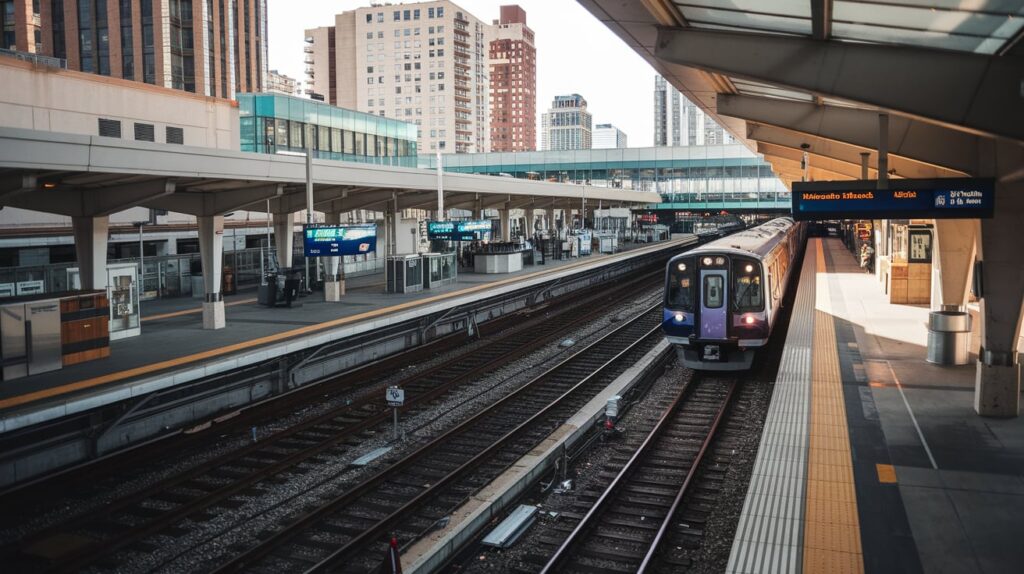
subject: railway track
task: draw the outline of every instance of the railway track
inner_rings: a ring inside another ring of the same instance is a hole
[[[236,558],[221,566],[218,572],[328,571],[341,568],[348,572],[369,572],[378,567],[392,534],[406,545],[426,534],[468,498],[538,444],[597,393],[660,340],[661,304],[651,307],[564,360],[507,397],[312,512],[306,513]]]
[[[688,514],[705,502],[694,493],[698,472],[721,428],[721,423],[732,402],[738,384],[734,379],[710,377],[698,372],[683,389],[637,450],[604,491],[581,499],[592,504],[542,569],[545,574],[568,572],[608,573],[646,571],[654,563],[665,564],[662,549],[667,538],[678,539],[678,530],[693,530]],[[696,530],[688,535],[701,535]]]
[[[72,571],[110,556],[116,551],[162,532],[174,531],[180,523],[190,518],[201,519],[223,506],[232,507],[232,497],[257,489],[305,463],[317,463],[318,457],[335,456],[359,444],[363,435],[388,420],[391,414],[381,400],[385,383],[370,383],[351,404],[344,405],[166,479],[145,489],[120,498],[103,507],[103,512],[84,515],[38,533],[21,542],[17,549],[6,548],[4,560],[20,569]],[[490,343],[423,371],[411,373],[398,383],[406,390],[405,412],[420,409],[480,375],[519,358],[593,319],[593,309],[604,309],[619,302],[643,282],[629,282],[618,289],[581,298],[552,316],[543,313],[499,335]]]

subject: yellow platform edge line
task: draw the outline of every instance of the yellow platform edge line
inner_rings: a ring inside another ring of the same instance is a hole
[[[592,263],[597,260],[615,256],[610,255],[577,262],[553,269],[547,269],[524,275],[471,287],[354,315],[335,319],[213,349],[96,377],[0,400],[0,410],[6,409],[77,391],[148,374],[256,347],[361,321],[459,296],[494,288],[548,274],[572,269]],[[640,254],[667,247],[661,243],[650,247],[624,252],[630,254]]]
[[[813,340],[810,422],[808,432],[812,434],[807,456],[807,490],[804,511],[803,548],[803,572],[864,573],[864,568],[852,462],[834,327],[822,239],[813,239],[808,242],[808,257],[812,250],[816,262],[815,279],[816,283]]]

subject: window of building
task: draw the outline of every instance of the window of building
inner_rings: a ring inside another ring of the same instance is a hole
[[[434,18],[435,16],[435,10],[432,6],[431,8],[428,8],[428,18]]]
[[[377,33],[377,37],[378,39],[382,39],[384,35],[383,36],[383,31],[378,31]]]
[[[371,13],[367,13],[366,16],[366,23],[372,23],[373,21],[373,14]]]
[[[407,9],[403,11],[403,20],[407,21],[410,20],[411,11]]]
[[[120,138],[121,136],[121,122],[117,120],[98,118],[98,136]]]
[[[144,141],[155,142],[155,130],[153,124],[134,123],[134,132],[135,140],[140,141]]]
[[[437,7],[436,13],[438,18],[442,18],[444,15],[444,7]]]
[[[420,18],[421,13],[420,9],[414,9],[413,12],[414,20],[419,20]]]
[[[367,73],[371,73],[372,74],[374,70],[373,66],[368,66],[367,69]]]
[[[374,78],[372,77],[368,77],[367,79],[367,83],[369,84],[373,84],[374,82]]]
[[[367,32],[366,34],[366,38],[368,39],[372,39],[373,37],[373,32]]]
[[[384,15],[383,12],[378,12],[377,15],[377,22],[379,23],[383,23],[384,19]]]
[[[184,128],[167,126],[165,132],[166,143],[184,145],[183,129]]]
[[[399,10],[395,10],[394,12],[393,10],[393,21],[400,21],[401,12]]]

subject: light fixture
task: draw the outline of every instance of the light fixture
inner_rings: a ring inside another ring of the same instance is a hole
[[[725,263],[725,258],[723,257],[717,257],[715,260],[715,264],[718,265],[724,265]]]
[[[745,317],[745,323],[749,325],[753,324],[755,321],[755,317],[749,315]]]
[[[44,182],[42,185],[43,188],[48,189],[52,189],[56,187],[58,183],[54,182]]]
[[[685,263],[679,263],[677,268],[678,268],[679,271],[685,271],[687,267]]]
[[[754,272],[753,271],[753,265],[749,264],[748,263],[745,267],[745,271],[748,273]]]
[[[675,313],[674,318],[676,322],[683,322],[686,318],[684,313],[679,312]]]
[[[712,265],[713,261],[711,257],[705,257],[702,259],[702,263],[707,266],[708,266]]]

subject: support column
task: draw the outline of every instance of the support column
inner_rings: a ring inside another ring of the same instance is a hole
[[[510,210],[507,208],[498,210],[501,229],[502,242],[511,242],[511,225]]]
[[[932,280],[937,289],[933,289],[933,308],[943,311],[963,311],[967,301],[973,265],[977,252],[976,244],[979,220],[949,220],[935,220],[935,256],[933,260],[939,264],[934,266],[936,275]]]
[[[292,267],[293,261],[292,255],[293,251],[294,231],[294,213],[275,213],[273,217],[274,237],[279,267],[288,268]]]
[[[535,208],[531,207],[525,209],[525,219],[524,234],[526,239],[530,239],[534,236],[536,221],[536,212]]]
[[[345,293],[344,264],[343,257],[335,256],[324,258],[326,276],[324,280],[324,300],[328,302],[338,302]],[[326,212],[325,217],[326,223],[332,225],[341,225],[342,215],[340,212]]]
[[[73,232],[76,250],[76,260],[78,264],[81,290],[105,290],[107,286],[107,254],[109,219],[107,215],[98,217],[72,217]]]
[[[979,256],[982,262],[982,295],[980,300],[981,330],[981,347],[976,373],[975,409],[981,416],[1014,417],[1019,415],[1019,404],[1021,375],[1017,348],[1024,307],[1024,250],[1020,244],[1021,232],[1024,227],[1024,181],[1018,180],[1011,183],[996,183],[996,216],[981,222]]]
[[[202,307],[203,329],[220,329],[225,327],[225,311],[223,298],[221,290],[221,278],[223,262],[223,240],[224,220],[223,216],[201,216],[197,217],[200,253],[205,291],[205,299]]]

